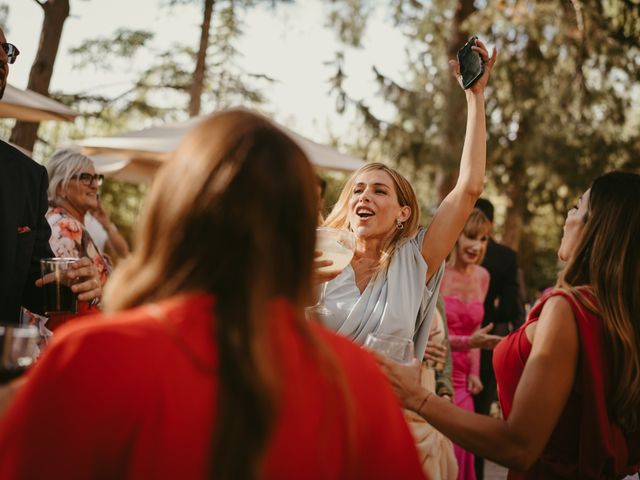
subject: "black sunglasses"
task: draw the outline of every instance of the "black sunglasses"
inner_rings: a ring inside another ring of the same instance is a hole
[[[2,43],[1,46],[8,58],[8,63],[12,65],[15,61],[20,52],[16,46],[10,43]]]
[[[69,178],[74,179],[78,179],[85,185],[90,187],[94,180],[97,186],[101,186],[104,180],[104,175],[98,174],[93,175],[89,173],[81,173],[79,174],[73,175]]]

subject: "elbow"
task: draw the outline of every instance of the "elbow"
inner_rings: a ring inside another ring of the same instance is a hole
[[[474,203],[481,195],[483,191],[484,185],[484,175],[475,178],[475,176],[467,175],[465,176],[461,175],[458,179],[456,186],[456,188],[460,194],[464,195],[468,201]]]
[[[534,452],[533,449],[522,446],[513,446],[513,447],[504,460],[503,465],[515,471],[523,472],[530,469],[538,459],[539,455]]]
[[[476,200],[482,195],[483,189],[483,183],[479,183],[478,185],[467,185],[465,188],[465,194],[475,203]]]
[[[532,458],[527,458],[523,457],[523,458],[514,459],[513,461],[506,465],[509,469],[521,472],[524,472],[530,469],[534,464],[536,459]]]
[[[481,195],[483,191],[483,183],[481,182],[476,184],[470,182],[466,182],[458,186],[458,191],[464,199],[465,203],[472,206],[474,205],[476,201]]]

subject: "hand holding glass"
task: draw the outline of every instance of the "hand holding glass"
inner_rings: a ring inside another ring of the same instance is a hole
[[[75,293],[71,289],[71,285],[77,281],[75,277],[69,275],[73,265],[80,260],[77,258],[47,258],[41,260],[41,269],[43,288],[45,299],[45,314],[58,313],[77,313],[77,301]]]
[[[315,250],[321,252],[321,256],[314,260],[319,261],[330,260],[333,264],[320,268],[319,271],[324,273],[329,272],[341,271],[349,264],[354,254],[356,245],[355,236],[351,231],[337,229],[326,227],[321,227],[316,230],[316,245]],[[308,309],[309,312],[320,316],[325,315],[329,315],[330,311],[324,307],[324,298],[327,284],[326,282],[321,285],[319,298],[317,303]]]
[[[380,333],[369,333],[365,341],[364,346],[381,354],[397,362],[404,364],[412,363],[415,359],[414,344],[412,340],[392,335]]]

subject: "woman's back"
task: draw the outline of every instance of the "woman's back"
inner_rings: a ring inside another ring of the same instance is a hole
[[[58,339],[35,368],[0,427],[0,478],[206,478],[210,468],[212,428],[215,418],[217,392],[215,343],[212,334],[213,299],[205,294],[193,294],[115,314],[112,318],[86,325],[79,321],[61,330]],[[372,358],[351,343],[314,326],[313,333],[334,357],[345,379],[352,405],[346,406],[335,378],[330,378],[296,328],[293,309],[284,301],[272,302],[268,323],[278,355],[275,363],[283,389],[272,435],[267,447],[263,466],[264,478],[344,478],[350,473],[363,478],[424,478],[413,443],[397,401]],[[352,457],[349,461],[348,419],[353,427]],[[30,413],[43,410],[49,412],[35,421]]]

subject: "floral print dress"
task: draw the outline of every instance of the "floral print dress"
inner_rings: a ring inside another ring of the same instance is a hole
[[[56,257],[67,257],[78,258],[87,257],[91,259],[98,271],[102,285],[104,285],[111,270],[111,266],[106,257],[102,255],[83,224],[60,207],[50,207],[46,214],[46,217],[51,227],[50,245]]]

